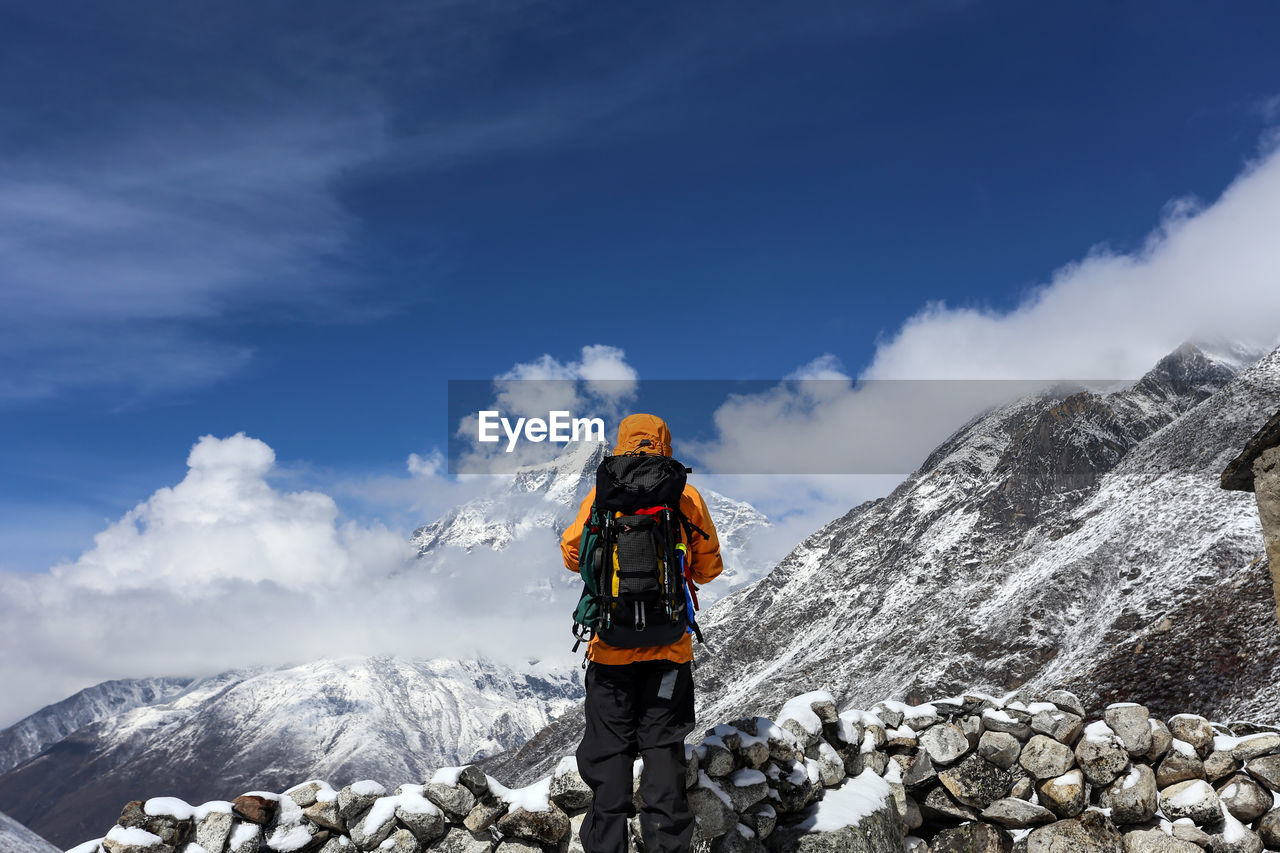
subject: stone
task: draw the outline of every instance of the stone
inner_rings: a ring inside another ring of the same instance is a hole
[[[1009,797],[997,800],[981,812],[981,819],[1011,829],[1021,829],[1053,822],[1056,818],[1055,814],[1042,806],[1021,799]]]
[[[285,793],[295,804],[304,809],[314,804],[317,800],[320,792],[330,790],[330,786],[325,782],[318,780],[312,780],[288,789]]]
[[[846,776],[844,763],[834,748],[824,740],[820,740],[815,748],[821,783],[828,788],[839,784]]]
[[[1095,722],[1086,728],[1074,751],[1076,761],[1088,781],[1095,785],[1107,785],[1125,771],[1129,764],[1129,753],[1113,730],[1103,722]]]
[[[1231,750],[1232,755],[1239,761],[1244,762],[1259,757],[1280,751],[1280,734],[1272,732],[1264,732],[1242,738]]]
[[[879,702],[871,708],[871,713],[878,717],[888,729],[895,729],[899,727],[903,724],[905,717],[902,711],[888,706],[884,702]]]
[[[981,735],[985,730],[981,716],[976,715],[966,715],[960,718],[958,722],[959,727],[964,734],[968,742],[970,748],[976,747]]]
[[[1201,848],[1193,843],[1175,838],[1158,829],[1134,830],[1124,834],[1125,853],[1201,853]]]
[[[241,821],[233,825],[227,848],[228,853],[260,853],[262,840],[262,829],[260,825],[250,822]]]
[[[415,836],[407,829],[397,829],[376,849],[390,853],[421,853],[423,846]]]
[[[102,848],[109,853],[174,853],[174,846],[165,842],[158,836],[139,827],[126,827],[119,825],[113,827],[101,843]]]
[[[883,801],[880,806],[864,816],[854,825],[832,831],[812,832],[805,829],[815,818],[815,807],[811,807],[798,824],[778,825],[766,841],[767,848],[774,853],[881,853],[902,849],[905,832],[897,809],[890,798]]]
[[[574,811],[585,808],[591,803],[593,796],[591,789],[582,778],[576,767],[576,763],[564,762],[557,769],[550,780],[549,797],[552,802],[566,811]],[[695,763],[694,770],[696,780],[697,765]]]
[[[278,801],[258,795],[243,795],[233,800],[233,810],[236,815],[248,822],[263,825],[269,823],[279,807]]]
[[[476,804],[468,815],[463,821],[463,826],[469,831],[477,835],[485,833],[507,812],[507,804],[495,798],[487,797]],[[445,829],[445,822],[441,814],[434,822],[425,824],[423,828],[424,832],[433,832],[438,827],[435,837],[443,836]],[[419,839],[428,843],[432,840],[419,835]],[[400,820],[408,826],[408,822],[402,816]],[[552,803],[557,801],[552,797]]]
[[[1130,755],[1136,757],[1144,756],[1152,747],[1152,739],[1149,712],[1146,707],[1132,703],[1116,703],[1107,707],[1104,712],[1104,718],[1108,726],[1115,732]]]
[[[699,767],[713,778],[723,777],[734,770],[734,755],[724,744],[714,742],[703,742],[697,749]]]
[[[1171,821],[1186,817],[1198,825],[1213,824],[1221,819],[1221,808],[1216,792],[1205,780],[1193,780],[1178,783],[1160,791],[1160,808]]]
[[[468,789],[478,800],[490,794],[487,776],[480,768],[474,765],[465,765],[458,775],[457,783]]]
[[[195,830],[193,820],[163,813],[157,809],[148,810],[146,806],[149,801],[135,800],[126,804],[117,822],[118,826],[125,828],[139,829],[158,837],[163,844],[176,847],[187,841]]]
[[[1007,771],[1000,768],[975,753],[970,755],[958,764],[939,772],[939,780],[958,802],[981,809],[1008,795],[1013,783],[1013,778]]]
[[[297,819],[285,822],[278,820],[264,829],[264,841],[265,849],[271,851],[290,851],[309,850],[320,846],[329,839],[331,833],[301,818],[300,810],[293,813]]]
[[[1232,816],[1244,823],[1251,823],[1266,813],[1273,806],[1273,795],[1251,778],[1243,774],[1233,777],[1217,789],[1219,800]]]
[[[1242,763],[1231,751],[1213,751],[1204,761],[1205,778],[1211,782],[1217,782],[1230,776],[1242,768]]]
[[[868,770],[876,775],[883,775],[887,768],[890,759],[888,755],[877,750],[872,752],[859,754],[854,762],[856,770],[848,775],[857,775]]]
[[[1116,853],[1125,853],[1123,836],[1104,814],[1091,810],[1074,819],[1062,820],[1033,830],[1027,839],[1027,853]]]
[[[1021,746],[1017,739],[1008,733],[987,731],[981,735],[977,746],[978,754],[993,764],[1007,770],[1018,760],[1021,750]]]
[[[352,853],[355,849],[348,838],[344,835],[333,835],[314,853]]]
[[[1025,721],[1005,710],[999,709],[988,709],[982,713],[982,721],[985,731],[992,731],[1009,733],[1020,740],[1024,740],[1032,735],[1029,720]]]
[[[363,780],[344,787],[339,790],[337,798],[338,813],[343,820],[349,822],[355,817],[367,811],[378,798],[386,794],[386,790],[381,784],[367,780]]]
[[[905,797],[905,808],[900,811],[905,828],[909,831],[914,831],[923,825],[923,818],[917,801],[909,795]]]
[[[196,843],[210,853],[218,853],[226,848],[231,832],[234,818],[230,811],[211,811],[202,818],[195,824],[194,839]]]
[[[1126,774],[1116,779],[1099,794],[1099,806],[1110,811],[1113,822],[1121,826],[1140,824],[1151,820],[1159,807],[1159,792],[1154,771],[1145,764],[1134,764]]]
[[[1152,745],[1144,757],[1147,762],[1154,765],[1167,753],[1171,746],[1173,737],[1168,727],[1162,720],[1152,718],[1150,722],[1152,737]]]
[[[519,807],[510,810],[497,821],[496,827],[503,837],[521,839],[546,844],[557,844],[568,836],[570,829],[570,821],[566,813],[555,804],[551,804],[547,811],[529,811]]]
[[[469,789],[461,785],[451,785],[429,782],[423,786],[424,796],[438,807],[452,820],[459,822],[463,821],[476,804],[476,797]]]
[[[1210,835],[1185,818],[1169,824],[1173,837],[1193,843],[1202,849],[1209,847],[1211,840]]]
[[[307,819],[318,826],[337,832],[346,832],[346,822],[340,814],[337,800],[318,801],[304,809],[304,813]]]
[[[1082,718],[1087,715],[1082,703],[1076,695],[1066,690],[1059,689],[1052,691],[1044,697],[1045,701],[1055,705],[1062,710],[1070,712]]]
[[[1253,759],[1246,764],[1245,769],[1247,773],[1271,791],[1280,793],[1280,755],[1275,756],[1267,756]]]
[[[1015,781],[1010,792],[1010,796],[1019,799],[1030,801],[1035,793],[1035,784],[1033,779],[1028,776],[1015,779]]]
[[[1253,831],[1236,822],[1223,832],[1211,835],[1210,846],[1211,853],[1264,853],[1263,843],[1260,837]]]
[[[769,791],[766,776],[760,771],[747,768],[742,768],[729,775],[721,785],[721,789],[728,795],[734,812],[742,812],[767,798]],[[843,775],[843,764],[840,769]]]
[[[695,817],[699,832],[708,838],[716,838],[726,833],[736,825],[738,817],[726,801],[722,792],[711,788],[705,781],[688,791],[688,801],[690,809]]]
[[[1046,735],[1069,746],[1074,744],[1083,729],[1084,717],[1071,712],[1058,708],[1053,710],[1045,709],[1036,712],[1032,717],[1030,726],[1033,732]]]
[[[917,789],[934,782],[937,778],[937,773],[927,751],[922,749],[916,752],[909,760],[909,764],[904,768],[902,776],[904,786],[910,790]]]
[[[1035,787],[1040,804],[1047,808],[1060,818],[1072,818],[1082,813],[1089,801],[1089,793],[1081,769],[1075,769],[1058,777],[1042,781]]]
[[[1045,735],[1037,734],[1030,739],[1022,749],[1018,760],[1020,765],[1037,780],[1060,776],[1066,773],[1073,767],[1075,759],[1072,749],[1055,739]]]
[[[922,815],[925,819],[946,823],[954,823],[960,821],[973,821],[978,819],[980,813],[976,809],[959,803],[942,787],[937,787],[929,790],[924,799],[919,804]]]
[[[953,763],[965,754],[970,748],[969,741],[964,731],[957,725],[950,723],[940,723],[921,732],[918,739],[920,746],[929,756],[934,765],[948,765]]]
[[[1280,806],[1269,811],[1258,823],[1257,832],[1267,848],[1272,849],[1280,849]]]
[[[957,827],[943,830],[936,835],[929,847],[930,853],[1012,853],[1013,842],[1005,832],[983,823],[968,823]]]
[[[1173,737],[1191,745],[1202,759],[1208,756],[1213,749],[1214,739],[1216,734],[1208,720],[1202,716],[1191,714],[1180,714],[1171,718],[1168,722],[1168,727]]]
[[[401,798],[394,811],[395,817],[403,827],[409,830],[419,842],[428,845],[445,835],[447,829],[445,815],[437,809],[428,807],[429,801],[424,802],[421,795],[422,786],[414,786],[414,791],[420,796]],[[503,810],[506,804],[500,804]]]
[[[396,817],[393,802],[390,798],[380,797],[367,810],[347,821],[349,836],[358,849],[364,851],[375,850],[396,829]]]
[[[490,853],[492,840],[486,837],[481,838],[473,835],[467,830],[457,827],[453,827],[431,848],[434,853]]]
[[[777,811],[766,801],[755,805],[746,810],[740,817],[741,822],[753,831],[759,839],[766,839],[777,826]]]
[[[1169,750],[1157,768],[1157,784],[1162,789],[1179,782],[1205,778],[1204,766],[1193,745],[1175,738]]]

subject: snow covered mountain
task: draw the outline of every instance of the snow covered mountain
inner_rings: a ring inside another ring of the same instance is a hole
[[[192,679],[151,678],[114,680],[90,687],[43,709],[0,732],[0,775],[39,753],[48,745],[57,741],[88,724],[144,706],[168,700],[190,684]]]
[[[464,559],[476,547],[503,551],[519,538],[535,535],[547,539],[546,555],[550,570],[558,567],[558,551],[554,541],[574,517],[580,502],[594,485],[596,467],[610,452],[608,444],[584,442],[570,445],[560,456],[550,462],[521,469],[513,477],[502,479],[490,493],[460,505],[433,522],[414,530],[410,540],[423,560],[437,570]],[[700,488],[717,528],[725,564],[725,573],[710,594],[752,581],[766,573],[769,566],[753,555],[752,536],[771,522],[748,503],[729,498],[710,489]],[[553,570],[548,574],[561,584],[578,587],[577,579]]]
[[[168,699],[98,720],[46,747],[40,755],[0,776],[0,808],[57,843],[71,845],[114,821],[124,803],[135,797],[173,795],[195,802],[226,796],[226,791],[277,790],[314,777],[345,783],[369,777],[386,781],[424,778],[429,771],[516,747],[581,698],[580,670],[547,667],[534,662],[521,671],[495,663],[355,657],[275,669],[230,672],[192,683]]]
[[[912,702],[974,688],[1000,692],[1070,686],[1092,705],[1131,697],[1166,715],[1188,709],[1219,719],[1248,717],[1274,723],[1280,713],[1280,640],[1275,629],[1268,573],[1253,496],[1219,489],[1220,471],[1280,403],[1280,349],[1252,365],[1253,355],[1185,346],[1168,356],[1131,388],[1116,393],[1038,394],[986,413],[958,430],[889,496],[857,507],[809,537],[763,579],[723,599],[701,619],[712,648],[695,669],[701,720],[774,712],[785,698],[816,685],[830,690],[847,707],[889,696]],[[540,757],[563,755],[580,736],[581,714],[567,715],[526,749],[488,761],[489,772],[521,781],[547,771]]]
[[[0,853],[61,853],[61,848],[55,846],[39,836],[4,813],[0,813]]]

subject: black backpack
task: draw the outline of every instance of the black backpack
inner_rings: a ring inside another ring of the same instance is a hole
[[[574,613],[575,648],[594,633],[612,647],[635,648],[669,645],[679,640],[688,631],[703,639],[693,616],[692,580],[685,573],[693,534],[707,535],[686,519],[679,507],[689,469],[672,457],[636,453],[605,457],[597,468],[595,500],[580,539],[579,571],[585,587]]]

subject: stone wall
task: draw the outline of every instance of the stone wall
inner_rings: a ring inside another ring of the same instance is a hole
[[[688,750],[686,784],[697,824],[693,850],[702,853],[927,853],[1026,851],[1030,853],[1197,853],[1259,853],[1280,847],[1280,732],[1246,724],[1219,725],[1190,714],[1155,721],[1140,704],[1116,703],[1091,721],[1075,696],[1060,690],[1030,704],[970,694],[916,706],[884,701],[871,709],[838,711],[831,696],[820,691],[794,698],[771,720],[759,717],[719,724]],[[74,848],[75,853],[328,853],[364,851],[467,853],[582,853],[576,834],[591,796],[569,756],[549,776],[526,788],[510,790],[475,767],[441,769],[422,783],[405,784],[389,793],[379,782],[358,782],[336,790],[323,781],[306,782],[282,793],[253,792],[229,801],[193,806],[170,797],[130,802],[107,836]],[[644,849],[633,818],[633,848]]]

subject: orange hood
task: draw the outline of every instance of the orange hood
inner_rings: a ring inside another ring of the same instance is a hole
[[[635,451],[666,456],[671,456],[671,437],[669,429],[664,420],[652,414],[634,414],[623,419],[619,425],[617,442],[613,452],[617,455]],[[646,439],[649,443],[641,446]]]

